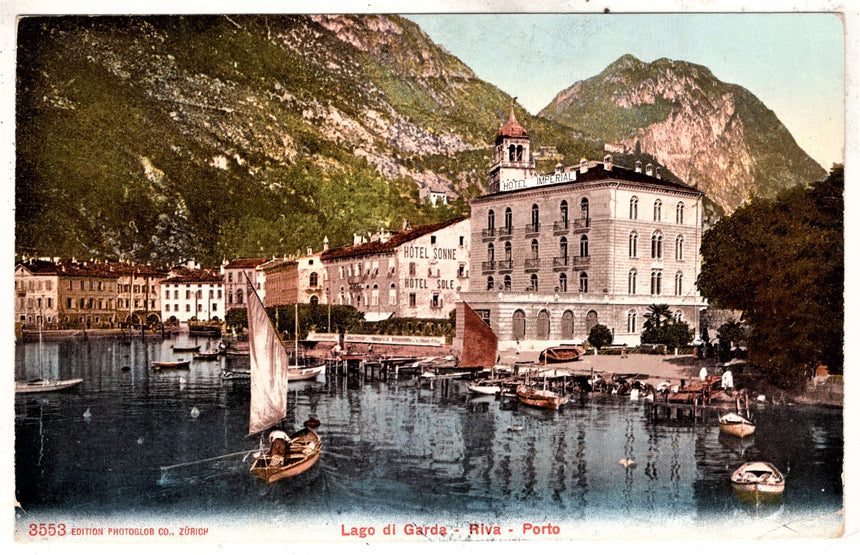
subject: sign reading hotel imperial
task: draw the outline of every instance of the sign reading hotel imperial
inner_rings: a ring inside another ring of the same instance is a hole
[[[542,175],[521,179],[505,179],[500,181],[499,192],[507,192],[535,187],[572,182],[576,180],[576,172],[563,172],[554,174]]]

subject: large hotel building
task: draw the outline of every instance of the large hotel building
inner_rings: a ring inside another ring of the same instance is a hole
[[[695,286],[699,268],[703,193],[693,188],[664,180],[651,167],[630,169],[613,165],[610,154],[601,162],[582,160],[578,166],[563,168],[560,164],[552,175],[536,174],[528,132],[517,121],[513,112],[496,137],[493,163],[489,171],[488,194],[472,201],[471,224],[471,288],[461,296],[496,332],[501,346],[523,343],[538,347],[566,342],[579,343],[586,339],[591,328],[599,322],[612,330],[615,344],[638,345],[649,305],[666,304],[699,335],[699,312],[706,307]]]

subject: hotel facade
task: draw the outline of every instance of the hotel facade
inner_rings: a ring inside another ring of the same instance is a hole
[[[595,324],[605,324],[613,333],[615,344],[638,345],[649,305],[665,304],[699,336],[699,312],[707,306],[694,285],[699,271],[703,194],[694,188],[661,179],[650,165],[631,169],[613,165],[611,154],[601,162],[583,160],[574,167],[557,166],[554,174],[536,174],[528,133],[517,121],[513,112],[497,134],[493,164],[489,171],[488,194],[472,201],[471,221],[471,290],[461,296],[497,334],[501,346],[524,343],[536,348],[565,342],[581,343]]]

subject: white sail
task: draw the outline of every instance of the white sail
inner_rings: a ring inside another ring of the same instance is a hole
[[[255,289],[249,282],[247,299],[251,373],[251,401],[249,434],[254,434],[265,430],[281,421],[286,416],[287,404],[288,375],[285,370],[288,366],[289,357],[272,324]]]

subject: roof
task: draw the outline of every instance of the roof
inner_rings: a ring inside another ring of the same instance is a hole
[[[199,283],[223,283],[223,279],[217,270],[203,269],[184,269],[177,271],[177,274],[161,281],[162,284]]]
[[[266,262],[258,266],[258,270],[265,272],[272,271],[284,267],[298,264],[298,260],[294,258],[288,258],[286,259],[274,259]]]
[[[133,272],[136,276],[166,276],[168,272],[164,269],[135,263],[97,260],[83,261],[72,259],[57,259],[51,260],[37,259],[23,260],[19,264],[35,275],[53,275],[71,277],[98,277],[117,278],[121,276],[130,276]]]
[[[269,259],[266,258],[246,258],[242,259],[236,259],[229,262],[223,267],[226,269],[254,269],[258,266],[264,263]]]
[[[529,135],[525,128],[518,122],[515,116],[514,110],[512,105],[508,120],[500,129],[497,135],[497,140],[502,137],[515,138],[528,138]]]
[[[466,218],[462,217],[446,221],[414,227],[408,230],[393,234],[389,240],[384,242],[378,240],[351,246],[339,247],[325,251],[320,254],[320,259],[324,261],[340,258],[370,255],[391,252],[398,246],[439,230],[466,220]]]

